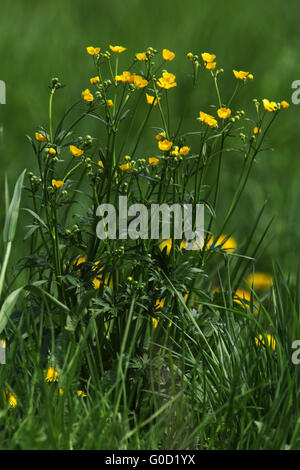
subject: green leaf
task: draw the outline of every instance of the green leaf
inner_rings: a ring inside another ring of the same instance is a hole
[[[15,305],[18,299],[19,295],[23,289],[23,287],[21,287],[12,292],[5,300],[1,308],[0,313],[0,335],[4,329],[5,328],[9,318],[13,311]]]
[[[19,177],[15,185],[13,197],[10,204],[6,218],[4,227],[3,236],[4,243],[12,242],[15,236],[18,218],[20,205],[23,182],[26,171],[25,169]]]

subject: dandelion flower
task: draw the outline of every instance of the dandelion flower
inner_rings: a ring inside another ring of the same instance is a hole
[[[51,382],[57,382],[57,381],[59,374],[52,365],[51,368],[50,366],[47,372],[46,379],[46,380],[48,383]]]
[[[267,342],[269,347],[271,347],[275,352],[276,344],[275,339],[271,334],[267,334]],[[257,338],[256,336],[255,338],[255,342],[258,347],[262,345],[265,345],[265,342],[263,337],[260,333]]]
[[[155,305],[155,309],[156,313],[161,313],[161,310],[160,309],[164,307],[165,301],[165,299],[157,299]]]
[[[233,301],[243,306],[244,306],[244,303],[242,302],[250,303],[251,297],[251,293],[247,290],[243,289],[239,289],[235,292],[234,296]]]
[[[113,100],[109,99],[108,101],[107,99],[107,106],[111,108],[114,106]]]
[[[225,119],[229,118],[231,114],[231,110],[228,108],[224,107],[217,109],[217,113],[219,117],[219,118],[224,119]]]
[[[162,54],[163,59],[166,61],[172,61],[175,57],[175,53],[167,49],[163,49]]]
[[[70,145],[69,148],[71,154],[76,157],[79,157],[83,155],[84,151],[73,145]]]
[[[169,141],[166,139],[158,141],[158,145],[159,149],[165,152],[170,150],[173,144],[173,142]]]
[[[102,168],[104,168],[104,165],[102,161],[100,159],[98,162],[98,166]]]
[[[254,135],[261,134],[261,128],[255,127],[254,126],[253,133]]]
[[[165,248],[166,250],[167,255],[169,255],[172,247],[172,238],[168,238],[170,239],[164,240],[159,244],[159,247],[160,251],[163,251]]]
[[[112,51],[112,52],[117,53],[121,53],[125,51],[126,49],[125,47],[121,46],[113,46],[111,45],[109,46]]]
[[[220,248],[224,251],[228,252],[232,252],[236,250],[237,246],[237,242],[236,241],[232,236],[228,237],[227,235],[223,234],[216,240],[217,241],[213,244],[216,246],[220,246]],[[208,247],[209,246],[214,243],[214,237],[211,237],[211,238],[208,243]]]
[[[92,46],[88,46],[90,47],[86,47],[86,49],[89,55],[95,55],[99,54],[100,50],[100,47],[96,47],[96,48]]]
[[[246,279],[246,282],[252,287],[259,290],[268,289],[272,286],[273,282],[273,276],[267,273],[261,272],[255,272],[253,276],[253,274],[249,274]]]
[[[9,404],[12,408],[14,408],[16,407],[18,403],[16,398],[15,395],[8,391],[7,387],[4,391],[3,396],[4,394],[4,399],[7,400],[7,396],[8,396],[8,400]]]

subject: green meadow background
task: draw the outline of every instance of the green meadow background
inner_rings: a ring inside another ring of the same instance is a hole
[[[176,52],[176,57],[167,70],[178,75],[178,88],[171,91],[171,115],[174,119],[174,128],[185,103],[187,108],[184,130],[197,130],[197,118],[200,109],[209,112],[211,104],[216,104],[216,98],[209,72],[201,69],[197,89],[191,93],[190,80],[191,66],[185,55],[190,51],[200,55],[203,51],[217,54],[217,65],[225,68],[220,84],[223,101],[228,99],[235,84],[232,69],[249,70],[255,79],[245,87],[238,101],[250,117],[254,117],[253,98],[280,101],[284,99],[291,102],[291,83],[300,78],[299,60],[300,48],[299,22],[300,4],[295,0],[284,3],[280,0],[253,1],[230,0],[226,2],[219,0],[152,0],[147,2],[138,0],[121,1],[59,0],[46,1],[0,0],[0,77],[7,85],[7,105],[0,105],[0,125],[2,132],[0,139],[0,197],[3,202],[4,176],[6,172],[11,190],[18,175],[24,167],[34,171],[36,167],[33,154],[25,135],[33,135],[39,125],[48,126],[48,85],[52,77],[57,76],[66,87],[58,92],[54,107],[57,118],[69,104],[80,98],[81,91],[89,85],[89,77],[94,74],[92,62],[85,49],[88,45],[99,46],[104,50],[111,44],[123,45],[129,49],[120,56],[120,68],[126,68],[135,54],[150,46],[158,49],[167,48]],[[256,243],[268,222],[275,217],[264,250],[256,265],[258,270],[271,270],[273,260],[277,259],[287,272],[294,274],[297,268],[300,236],[299,221],[299,178],[300,170],[299,147],[299,128],[300,106],[292,105],[277,120],[267,139],[267,146],[274,150],[260,153],[238,210],[230,225],[229,229],[239,243],[243,243],[262,205],[267,201],[263,219],[255,238]],[[241,156],[227,153],[224,158],[221,195],[217,216],[221,220],[235,188],[241,161]],[[141,143],[137,158],[152,156],[157,148],[150,129]],[[76,135],[92,134],[101,143],[101,130],[95,119],[76,129]],[[21,219],[15,253],[16,258],[24,253],[24,223]],[[4,217],[4,202],[0,207],[0,223],[2,227]],[[161,126],[158,114],[150,123],[154,126]]]

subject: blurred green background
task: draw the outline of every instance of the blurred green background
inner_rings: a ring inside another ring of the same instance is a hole
[[[145,3],[138,0],[121,1],[59,0],[45,1],[1,0],[0,27],[0,77],[7,85],[7,105],[0,105],[0,123],[3,127],[0,152],[0,194],[3,201],[4,173],[8,174],[11,189],[22,168],[35,169],[35,160],[25,134],[33,135],[38,125],[48,126],[48,87],[51,77],[58,76],[67,87],[60,91],[55,101],[55,113],[59,116],[67,105],[78,99],[82,90],[89,85],[89,77],[94,74],[91,60],[84,47],[91,45],[106,49],[111,44],[123,45],[129,49],[120,57],[121,68],[126,68],[134,54],[150,46],[159,50],[167,48],[176,52],[176,58],[167,69],[178,75],[178,88],[172,91],[171,105],[172,115],[178,116],[184,105],[188,103],[185,130],[197,130],[196,118],[200,109],[209,111],[208,105],[216,103],[216,96],[208,72],[201,70],[197,90],[190,94],[189,81],[191,68],[185,54],[190,51],[199,55],[204,51],[216,53],[218,67],[222,66],[225,71],[221,80],[222,96],[226,102],[235,84],[231,69],[246,70],[254,74],[254,80],[245,87],[239,100],[239,108],[244,107],[249,117],[254,117],[253,98],[291,101],[291,83],[300,78],[298,62],[300,40],[298,18],[300,3],[295,0],[284,3],[280,0],[252,1],[231,0],[226,2],[219,0],[154,0]],[[275,215],[275,219],[268,239],[271,244],[258,262],[259,269],[271,270],[272,259],[278,259],[286,271],[295,272],[298,262],[300,231],[298,219],[300,201],[299,190],[298,125],[300,106],[292,105],[278,119],[267,140],[267,145],[275,150],[260,153],[240,206],[229,228],[240,243],[244,241],[257,214],[265,200],[268,201],[263,222],[256,236],[258,240],[266,223]],[[218,216],[221,217],[235,188],[241,157],[225,154],[221,203]],[[140,156],[149,156],[156,149],[150,132],[139,148]],[[77,128],[77,135],[85,131],[94,136],[100,135],[97,120],[90,120],[85,127]],[[20,223],[17,253],[23,251],[22,240],[25,230]],[[4,207],[3,202],[0,209],[0,222],[3,223]],[[161,125],[158,115],[151,125]]]

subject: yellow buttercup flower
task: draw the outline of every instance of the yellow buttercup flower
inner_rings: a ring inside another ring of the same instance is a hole
[[[157,313],[161,313],[160,309],[164,307],[165,301],[165,299],[157,299],[155,305],[156,314]]]
[[[190,147],[186,146],[184,146],[180,148],[179,153],[181,156],[185,156],[188,155],[189,151],[190,153]]]
[[[233,72],[236,78],[242,80],[248,77],[249,76],[249,72],[233,70]],[[252,78],[253,80],[253,75],[250,74]]]
[[[91,77],[90,79],[90,83],[93,84],[97,84],[100,80],[99,76],[94,76],[96,77]]]
[[[278,110],[278,106],[276,102],[272,101],[271,102],[267,99],[263,99],[262,101],[265,109],[266,110],[269,112],[274,112]]]
[[[170,150],[173,144],[173,142],[169,141],[166,139],[158,141],[158,145],[159,149],[165,152]]]
[[[208,70],[214,70],[216,67],[216,62],[211,62],[209,63],[205,63],[205,68]]]
[[[6,388],[3,393],[3,395],[6,402],[8,396],[8,401],[10,406],[13,408],[15,408],[16,407],[18,403],[16,398],[15,395],[8,391],[8,389]]]
[[[92,46],[88,46],[90,47],[86,47],[86,49],[89,55],[97,55],[100,51],[100,47],[96,47],[96,48]]]
[[[253,274],[249,274],[246,279],[246,281],[249,285],[249,286],[259,290],[268,289],[272,286],[273,282],[273,276],[267,273],[261,272],[255,272],[253,276]]]
[[[49,138],[50,137],[46,135],[46,134],[38,132],[36,132],[35,135],[36,140],[40,142],[46,142]]]
[[[197,119],[203,122],[209,126],[212,127],[217,127],[218,124],[216,119],[212,116],[208,114],[201,111],[200,110],[200,115]]]
[[[176,81],[176,76],[173,74],[165,71],[162,73],[162,77],[157,81],[157,83],[160,88],[169,89],[173,87],[177,86]]]
[[[174,148],[171,153],[172,156],[178,156],[180,155],[179,151],[179,147],[178,146],[174,146]]]
[[[86,257],[82,255],[80,255],[80,256],[75,259],[77,260],[74,260],[73,264],[74,268],[77,268],[82,264],[86,262]]]
[[[102,161],[100,159],[98,162],[98,166],[102,168],[104,168],[104,165]]]
[[[121,171],[127,171],[131,169],[132,165],[132,163],[128,162],[128,163],[120,165],[119,167]]]
[[[190,53],[186,53],[188,54],[186,55],[188,59],[192,59],[193,57],[193,53],[189,52]]]
[[[60,188],[64,185],[64,182],[62,180],[58,180],[52,179],[52,183],[51,181],[53,187],[55,187],[59,189]]]
[[[165,139],[166,137],[166,136],[165,132],[160,132],[162,133],[157,134],[155,137],[157,141],[161,141]]]
[[[213,235],[209,240],[207,244],[207,248],[214,244],[214,246],[219,247],[224,251],[228,252],[232,252],[236,250],[237,246],[237,242],[236,241],[232,236],[228,237],[224,234],[222,234],[215,242]]]
[[[94,287],[96,290],[100,288],[102,281],[102,274],[98,274],[93,280],[93,283]],[[112,281],[111,279],[109,283],[109,278],[107,275],[104,280],[104,286],[109,286],[110,289],[112,289]]]
[[[253,133],[254,135],[261,134],[261,128],[255,127],[254,126]]]
[[[224,119],[225,119],[229,118],[231,114],[231,110],[228,108],[222,107],[217,110],[217,115],[218,113],[219,118]]]
[[[280,103],[281,108],[285,109],[289,107],[290,106],[288,102],[284,100]]]
[[[83,398],[87,396],[87,395],[84,391],[80,390],[76,390],[78,391],[76,392],[79,396],[83,397]]]
[[[95,99],[94,98],[92,94],[89,89],[85,89],[82,93],[82,97],[85,101],[90,102],[91,102]]]
[[[156,318],[152,317],[152,320],[154,328],[157,328],[158,324],[158,320]]]
[[[234,296],[233,301],[243,306],[245,306],[244,305],[245,300],[247,304],[250,303],[251,297],[251,293],[248,291],[244,289],[239,289],[235,292]]]
[[[159,248],[161,252],[162,251],[166,248],[166,252],[168,256],[169,255],[172,247],[172,238],[168,238],[170,239],[164,240],[159,244]]]
[[[57,381],[59,374],[52,365],[48,370],[47,372],[46,379],[45,379],[48,383],[51,382],[57,382]]]
[[[167,49],[163,49],[162,54],[163,59],[166,61],[172,61],[175,57],[175,53]]]
[[[143,88],[147,86],[148,85],[148,81],[141,76],[139,75],[133,74],[133,82],[135,86],[139,88]]]
[[[113,46],[111,45],[109,46],[112,51],[112,52],[117,53],[121,53],[126,50],[126,48],[122,46]]]
[[[107,101],[107,106],[111,108],[115,105],[114,104],[112,100],[110,99],[108,100]]]
[[[247,79],[252,80],[253,80],[254,77],[252,73],[251,75],[250,72],[247,77]]]
[[[128,71],[123,71],[121,75],[116,75],[115,78],[116,81],[120,81],[124,83],[132,83],[134,79],[134,75],[133,75]]]
[[[193,245],[193,249],[194,251],[198,251],[202,249],[203,247],[203,240],[197,240],[199,241],[193,240],[192,241]],[[182,240],[180,244],[180,250],[185,249],[186,249],[186,240]]]
[[[158,101],[157,100],[155,97],[150,95],[146,93],[146,99],[147,103],[151,105],[156,106]],[[160,100],[160,97],[157,99]]]
[[[55,148],[51,147],[48,149],[48,154],[52,156],[56,155],[56,153],[57,153]]]
[[[201,54],[203,61],[207,63],[211,63],[215,61],[216,55],[214,54],[206,53],[206,52]]]
[[[136,56],[137,60],[142,61],[147,60],[147,56],[145,52],[141,52],[143,53],[137,53]]]
[[[70,145],[69,148],[71,154],[76,157],[79,157],[83,155],[84,151],[73,145]]]
[[[276,347],[276,343],[275,339],[271,334],[267,334],[267,342],[268,346],[272,348],[275,352]],[[260,333],[258,336],[259,337],[255,337],[255,342],[257,347],[258,346],[265,345],[265,342],[263,337]]]
[[[157,166],[159,162],[159,159],[155,157],[149,157],[148,160],[149,165],[153,166]]]

